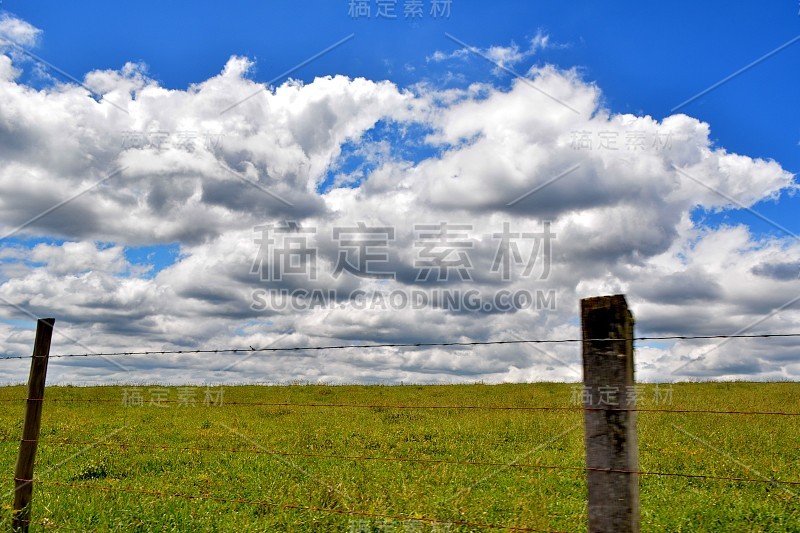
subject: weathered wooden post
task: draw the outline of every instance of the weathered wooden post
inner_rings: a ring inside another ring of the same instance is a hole
[[[28,392],[22,438],[15,473],[15,484],[12,528],[14,532],[28,533],[30,521],[30,505],[32,494],[34,464],[40,430],[47,367],[54,323],[55,318],[38,319],[28,384]]]
[[[622,533],[639,532],[639,499],[638,474],[638,449],[635,411],[625,410],[635,406],[636,392],[634,387],[633,332],[634,321],[623,294],[612,296],[588,298],[581,301],[581,311],[583,334],[584,409],[586,458],[588,489],[588,519],[590,532]],[[602,470],[614,470],[626,472],[610,472]]]

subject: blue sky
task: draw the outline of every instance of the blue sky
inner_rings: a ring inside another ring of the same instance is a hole
[[[268,344],[285,333],[293,343],[380,340],[366,324],[375,317],[344,318],[337,324],[364,321],[355,331],[343,327],[315,337],[312,317],[254,316],[239,299],[248,289],[241,263],[252,255],[252,228],[265,216],[294,216],[308,224],[343,224],[366,218],[387,224],[466,218],[489,233],[500,215],[522,222],[551,215],[565,241],[562,267],[549,283],[565,296],[558,317],[495,316],[497,331],[511,331],[535,321],[542,337],[576,325],[573,304],[582,296],[625,290],[638,311],[642,330],[659,334],[735,331],[778,309],[794,289],[792,273],[799,269],[800,199],[795,193],[800,166],[800,10],[796,2],[552,2],[451,0],[448,17],[430,15],[432,0],[423,0],[423,17],[412,21],[402,16],[406,0],[396,1],[396,19],[378,18],[379,1],[370,0],[370,17],[350,17],[350,0],[243,2],[59,2],[2,0],[0,26],[14,20],[41,31],[24,47],[52,66],[45,67],[0,45],[0,120],[0,192],[0,222],[6,233],[71,192],[123,165],[131,170],[0,242],[0,295],[35,310],[60,312],[76,337],[90,329],[91,345],[109,349],[141,341],[143,347],[186,346],[181,320],[196,320],[198,343]],[[582,127],[598,130],[629,119],[650,132],[667,130],[686,135],[669,153],[628,154],[638,174],[605,154],[572,152],[555,142]],[[119,142],[123,132],[185,126],[231,132],[217,152],[207,146],[190,156],[178,145],[154,154]],[[219,163],[293,200],[288,214],[241,183],[219,181]],[[699,347],[657,345],[644,366],[656,377],[673,357],[695,357]],[[77,81],[98,84],[106,94],[125,93],[125,117],[102,100],[77,99]],[[577,162],[585,168],[511,210],[509,201]],[[541,94],[518,99],[531,79],[580,108],[573,117]],[[0,317],[8,329],[4,351],[20,350],[24,318],[12,312]],[[752,362],[751,373],[763,377],[800,376],[800,366]],[[507,64],[522,80],[462,47],[461,42],[488,54],[517,54]],[[272,87],[226,114],[211,113],[218,99],[233,104],[273,79]],[[444,335],[433,318],[408,335],[421,340]],[[526,379],[506,360],[485,379]],[[727,362],[714,360],[691,378],[726,376]],[[102,301],[112,318],[99,323],[92,302]],[[481,321],[458,316],[480,336]],[[309,379],[342,378],[342,368]],[[42,192],[33,198],[27,187],[39,180]],[[733,208],[716,190],[750,209]],[[386,369],[386,376],[409,378],[398,369]],[[141,322],[141,330],[129,326],[122,317]],[[5,60],[21,72],[10,76]]]
[[[348,0],[292,2],[161,2],[144,0],[131,4],[84,2],[79,4],[5,0],[3,7],[47,32],[38,49],[40,55],[67,72],[80,74],[97,69],[118,68],[127,61],[142,61],[150,67],[150,74],[167,87],[182,88],[213,76],[233,53],[257,59],[256,79],[266,81],[353,32],[356,39],[291,75],[307,81],[329,73],[391,80],[403,85],[415,83],[427,72],[425,58],[437,50],[455,50],[459,46],[444,36],[445,31],[478,48],[513,42],[522,44],[540,29],[567,46],[535,59],[567,67],[578,66],[603,88],[609,106],[617,112],[647,113],[659,119],[672,113],[670,109],[800,34],[798,6],[791,2],[728,2],[724,1],[659,3],[578,1],[565,5],[557,3],[453,0],[450,19],[432,19],[428,14],[420,21],[375,19],[354,19],[348,16]],[[800,82],[800,46],[792,46],[682,110],[714,125],[715,138],[732,151],[746,150],[753,156],[776,158],[794,172],[800,171],[800,130],[795,93],[786,89]],[[475,61],[474,79],[490,77],[490,65]],[[410,65],[422,72],[406,73],[403,65]]]
[[[168,88],[185,88],[215,75],[231,55],[242,55],[257,61],[253,79],[265,82],[352,33],[355,38],[290,75],[308,82],[317,76],[335,73],[371,79],[387,79],[406,87],[427,79],[441,83],[446,67],[425,60],[436,51],[453,51],[461,47],[446,36],[445,32],[477,48],[514,43],[522,46],[540,30],[563,46],[549,49],[514,68],[524,70],[538,62],[578,68],[586,79],[597,83],[603,90],[607,106],[616,112],[646,114],[658,119],[671,115],[676,106],[800,35],[800,16],[795,2],[667,2],[642,4],[634,1],[594,2],[452,1],[450,18],[431,18],[427,1],[423,18],[414,22],[403,19],[402,0],[397,3],[398,19],[378,19],[374,0],[370,18],[350,18],[347,0],[244,2],[177,1],[165,2],[146,0],[128,4],[109,2],[60,3],[6,0],[2,7],[47,32],[37,50],[40,56],[74,76],[96,69],[116,69],[129,60],[147,63],[150,75]],[[796,89],[800,80],[800,41],[783,50],[702,97],[676,110],[712,124],[712,139],[730,151],[779,161],[787,171],[800,172],[800,120]],[[756,207],[761,213],[794,232],[800,232],[800,198],[784,197],[778,204],[767,200]],[[475,57],[458,67],[468,81],[509,82],[510,75],[494,76],[491,64]],[[780,231],[746,212],[730,212],[723,215],[704,215],[707,224],[744,221],[756,231]]]

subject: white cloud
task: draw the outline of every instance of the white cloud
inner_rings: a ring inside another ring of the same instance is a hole
[[[161,88],[140,64],[86,74],[85,83],[102,97],[91,99],[86,89],[70,83],[38,91],[15,81],[9,57],[0,55],[0,223],[5,233],[79,192],[88,191],[28,225],[18,236],[64,238],[66,243],[1,248],[0,295],[39,315],[57,316],[57,329],[82,343],[57,342],[55,352],[199,347],[324,345],[368,341],[399,342],[576,337],[578,298],[609,292],[627,292],[642,331],[664,333],[729,333],[755,322],[800,292],[797,279],[774,273],[800,261],[800,246],[791,238],[756,236],[742,225],[712,229],[691,222],[693,209],[728,210],[731,197],[748,206],[796,189],[794,177],[774,162],[733,154],[710,143],[710,125],[683,114],[656,120],[603,109],[601,89],[572,72],[545,66],[531,71],[532,84],[517,79],[504,91],[485,84],[446,92],[423,86],[407,92],[389,82],[333,76],[266,87],[248,78],[252,65],[246,58],[232,57],[218,75],[183,90]],[[414,224],[446,221],[472,224],[474,282],[449,285],[490,295],[503,285],[489,273],[497,244],[491,237],[508,221],[521,231],[537,230],[546,218],[557,235],[550,278],[542,281],[515,276],[506,286],[511,290],[538,288],[558,291],[558,308],[504,313],[452,312],[432,307],[416,310],[353,309],[257,312],[250,308],[252,291],[266,286],[249,272],[258,252],[253,226],[293,219],[318,232],[310,240],[318,246],[320,274],[316,281],[284,280],[279,286],[346,290],[414,287]],[[343,381],[575,380],[578,347],[560,344],[540,351],[528,346],[362,351],[255,356],[226,371],[222,368],[244,356],[189,356],[170,359],[125,359],[134,372],[128,374],[98,359],[101,369],[63,360],[50,371],[54,380],[282,381],[296,379]],[[640,375],[650,380],[678,377],[797,376],[790,345],[771,350],[745,343],[731,343],[672,376],[672,370],[712,345],[696,342],[640,349]],[[361,222],[397,228],[389,259],[399,274],[395,282],[329,276],[337,256],[330,228]],[[181,257],[152,277],[126,262],[123,247],[181,242]],[[373,165],[361,183],[347,178],[339,156],[348,142]],[[27,352],[31,335],[16,327],[1,325],[0,348],[10,352]],[[799,312],[789,308],[759,326],[759,331],[791,331],[800,324]],[[543,34],[524,51],[498,47],[493,53],[504,62],[550,45]],[[321,195],[317,189],[331,171],[341,174],[331,190]],[[372,138],[378,123],[398,125],[389,138]],[[398,153],[397,146],[413,145],[425,155]],[[577,170],[551,183],[553,178],[574,166]],[[6,306],[3,317],[20,318]],[[124,171],[100,182],[118,167]]]
[[[493,72],[497,75],[502,74],[505,68],[511,68],[541,51],[550,48],[564,48],[565,45],[551,42],[550,36],[538,30],[535,36],[529,40],[526,47],[522,48],[513,41],[507,46],[494,45],[483,49],[475,47],[474,51],[467,48],[461,48],[449,53],[437,51],[426,58],[428,62],[442,62],[455,59],[465,60],[470,58],[476,53],[492,61],[496,66]]]
[[[0,15],[0,40],[5,41],[9,41],[13,44],[25,47],[31,47],[36,45],[42,31],[25,21],[7,13],[0,14]],[[0,46],[9,46],[1,42],[0,42]]]
[[[12,66],[12,62],[10,57],[6,56],[0,56],[0,80],[9,81],[15,79],[19,75],[20,71]]]

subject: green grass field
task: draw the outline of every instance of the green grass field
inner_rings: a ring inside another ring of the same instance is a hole
[[[424,463],[274,455],[268,451],[347,456],[390,457],[582,467],[584,463],[582,412],[574,411],[254,406],[234,402],[400,405],[573,406],[574,385],[532,384],[528,385],[226,387],[220,399],[217,388],[206,406],[205,388],[154,390],[138,387],[144,406],[124,406],[137,392],[117,387],[53,387],[47,389],[35,478],[74,486],[35,484],[32,513],[33,529],[144,531],[482,531],[486,528],[398,520],[252,504],[121,492],[116,489],[187,494],[338,510],[562,531],[585,531],[587,516],[585,475],[582,471],[435,463]],[[640,470],[800,481],[800,417],[707,414],[639,413]],[[648,531],[800,531],[800,486],[653,476],[640,476],[642,530]],[[674,384],[670,394],[662,387],[660,405],[656,405],[652,384],[644,387],[642,408],[800,412],[800,384],[796,383]],[[24,407],[23,401],[0,403],[0,456],[6,477],[2,528],[10,528],[13,476]],[[119,443],[228,450],[206,451],[108,446]],[[24,387],[0,388],[0,399],[24,398]],[[46,401],[56,399],[98,399],[110,401],[93,403]],[[159,396],[173,403],[157,406]]]

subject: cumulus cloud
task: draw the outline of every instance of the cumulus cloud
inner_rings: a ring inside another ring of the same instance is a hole
[[[161,87],[140,63],[86,74],[84,83],[35,89],[15,81],[13,57],[0,56],[0,231],[9,236],[0,248],[0,297],[19,306],[2,308],[6,320],[21,318],[20,311],[58,317],[56,352],[323,345],[344,343],[494,340],[514,338],[573,338],[579,335],[576,317],[580,297],[624,291],[633,307],[640,333],[729,333],[754,326],[759,331],[791,331],[800,323],[796,307],[785,305],[800,286],[796,276],[800,247],[794,238],[760,237],[741,225],[711,229],[692,221],[695,210],[722,211],[776,198],[797,188],[793,177],[776,162],[730,153],[710,142],[711,126],[685,114],[656,118],[616,113],[602,106],[602,89],[571,71],[542,65],[504,89],[485,84],[447,91],[424,85],[405,90],[389,82],[335,75],[269,87],[250,79],[251,61],[233,56],[217,75],[183,90]],[[330,382],[374,381],[573,380],[580,378],[578,346],[516,346],[460,348],[186,356],[124,359],[125,370],[97,358],[87,363],[61,359],[51,372],[55,381],[283,381],[295,379]],[[730,343],[722,350],[700,341],[640,347],[638,375],[651,380],[703,377],[797,377],[791,346]],[[513,311],[449,309],[439,304],[400,309],[377,304],[362,309],[343,299],[333,306],[303,310],[253,306],[254,290],[312,290],[354,292],[431,290],[474,290],[489,299],[500,290],[554,292],[554,304]],[[469,279],[419,279],[420,236],[414,225],[446,223],[468,226]],[[374,279],[333,272],[340,252],[332,230],[361,224],[395,230],[385,260],[396,279]],[[316,278],[260,279],[276,258],[263,256],[262,226],[290,222],[309,231],[305,245],[313,249]],[[499,234],[506,224],[519,234],[542,232],[546,220],[554,234],[547,275],[540,260],[530,277],[517,264],[503,280],[496,268]],[[132,264],[126,253],[130,248],[180,243],[179,256],[164,266]],[[29,351],[30,331],[11,322],[0,324],[0,347],[9,354]],[[539,34],[525,50],[514,47],[486,51],[509,66],[551,44]],[[348,156],[366,163],[349,170]]]
[[[800,262],[777,262],[771,263],[765,262],[757,265],[751,269],[751,273],[761,276],[781,281],[791,281],[800,279]]]
[[[8,13],[4,13],[0,15],[0,46],[8,46],[15,45],[28,47],[35,46],[42,32],[31,24]]]

